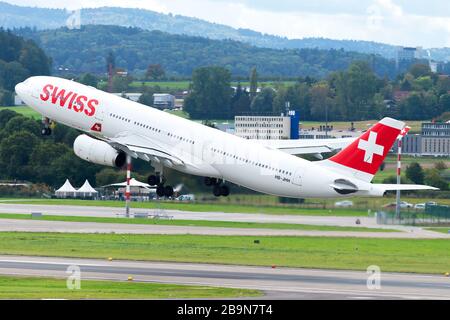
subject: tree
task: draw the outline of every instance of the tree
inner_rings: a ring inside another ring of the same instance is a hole
[[[431,169],[426,171],[425,178],[424,180],[425,184],[438,188],[441,190],[445,190],[444,191],[449,189],[449,185],[447,181],[441,177],[439,171],[436,169]]]
[[[150,87],[145,87],[144,91],[140,97],[139,98],[138,102],[145,105],[149,106],[153,106],[154,102],[154,100],[153,95],[157,93],[161,93],[161,88],[158,86],[154,86]]]
[[[17,113],[11,110],[7,109],[5,110],[1,110],[0,113],[0,128],[4,128],[4,127],[9,121],[10,120],[18,115]]]
[[[37,121],[20,115],[15,114],[17,115],[8,121],[3,129],[3,132],[7,134],[11,134],[11,135],[17,132],[24,131],[25,131],[36,136],[40,136],[41,128],[41,127]]]
[[[310,90],[311,100],[311,115],[312,119],[319,120],[324,120],[328,114],[328,119],[332,119],[331,115],[332,115],[331,108],[333,103],[330,97],[331,93],[327,83],[323,82],[315,84]]]
[[[24,44],[19,57],[18,62],[28,71],[31,76],[44,75],[50,75],[51,59],[47,57],[42,49],[37,46],[31,40],[27,40]]]
[[[236,91],[234,95],[231,100],[231,108],[233,115],[235,115],[247,113],[250,111],[250,105],[251,103],[248,92],[243,89],[240,83],[239,83],[236,89]]]
[[[15,61],[7,63],[0,60],[0,86],[10,91],[14,91],[14,88],[16,84],[25,80],[30,74],[28,70],[22,66],[19,62]]]
[[[409,72],[415,78],[423,77],[431,75],[432,73],[430,68],[429,65],[425,64],[417,63],[419,64],[415,64],[410,67]]]
[[[184,109],[189,113],[192,118],[197,119],[227,119],[232,117],[231,108],[231,100],[232,90],[230,84],[231,75],[227,69],[220,67],[204,67],[196,69],[193,73],[193,80],[192,91],[185,101]]]
[[[91,87],[97,88],[99,80],[98,78],[90,73],[85,73],[80,77],[79,82],[88,86],[93,86]]]
[[[407,178],[416,184],[423,184],[424,182],[424,172],[420,164],[416,162],[412,162],[409,166],[407,166],[405,173]]]
[[[100,171],[96,173],[96,181],[97,185],[102,186],[116,183],[123,182],[125,177],[124,172],[116,169],[110,168],[105,168]]]
[[[256,67],[253,67],[251,71],[250,78],[250,100],[253,101],[257,94],[258,84],[258,75]]]
[[[43,182],[52,186],[56,186],[60,182],[56,179],[55,170],[58,170],[60,168],[55,168],[51,163],[67,153],[72,153],[72,150],[66,145],[59,143],[55,143],[51,141],[47,140],[48,141],[42,141],[34,147],[29,160],[30,171],[34,173],[30,180],[33,182]]]
[[[445,162],[443,161],[438,161],[440,162],[435,163],[435,169],[437,169],[439,171],[443,171],[447,169],[447,166]]]
[[[159,64],[150,64],[147,69],[146,75],[146,79],[156,80],[163,79],[165,76],[165,71],[161,65]]]
[[[450,94],[444,94],[440,96],[439,101],[440,109],[444,111],[442,112],[449,112],[450,110]]]
[[[254,112],[259,113],[263,113],[272,112],[273,110],[273,104],[275,96],[275,91],[271,88],[268,87],[263,89],[262,90],[253,100],[251,104],[251,110]]]
[[[2,140],[0,147],[0,162],[4,177],[8,177],[14,179],[25,180],[32,176],[29,166],[29,159],[34,147],[38,143],[37,137],[30,133],[25,131],[19,131]]]
[[[132,78],[129,76],[123,77],[125,76],[115,75],[112,80],[112,88],[113,92],[119,92],[119,93],[128,91],[129,86],[132,81]]]

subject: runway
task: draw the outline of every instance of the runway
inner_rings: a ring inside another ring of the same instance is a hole
[[[153,209],[132,209],[131,213],[138,213],[163,214],[179,220],[199,220],[245,222],[274,223],[305,224],[312,225],[365,227],[395,229],[402,231],[397,233],[391,232],[386,232],[328,231],[287,230],[263,229],[221,228],[194,227],[190,226],[174,226],[136,225],[64,222],[50,222],[44,221],[18,220],[12,223],[0,218],[0,231],[24,231],[47,232],[69,232],[88,233],[92,232],[107,233],[111,232],[122,233],[167,234],[190,234],[217,235],[244,235],[315,236],[356,237],[391,238],[422,238],[426,239],[435,238],[450,238],[450,235],[429,231],[419,227],[401,226],[386,226],[376,224],[375,218],[363,217],[357,217],[361,222],[360,226],[355,224],[356,217],[316,216],[290,215],[277,215],[245,213],[199,212]],[[36,205],[30,204],[15,204],[0,202],[0,213],[9,213],[30,214],[34,212],[40,212],[46,215],[57,215],[95,217],[114,217],[123,216],[123,208],[76,206]]]
[[[66,270],[69,265],[76,265],[81,268],[81,280],[96,279],[126,281],[130,275],[136,281],[239,288],[262,290],[266,295],[262,298],[273,299],[450,299],[450,278],[437,275],[429,275],[390,273],[381,273],[380,289],[368,289],[367,284],[367,273],[363,271],[346,271],[307,269],[281,268],[196,264],[123,261],[112,261],[100,260],[13,256],[0,256],[0,274],[5,275],[35,276],[56,277],[67,278]]]
[[[360,220],[361,226],[383,228],[384,226],[377,225],[374,218],[362,217],[348,217],[326,216],[285,215],[280,215],[252,213],[240,213],[208,212],[199,212],[161,209],[147,209],[133,208],[133,203],[131,203],[131,213],[167,214],[175,219],[186,220],[200,220],[223,221],[248,222],[287,223],[322,225],[345,226],[357,226],[355,223],[356,219]],[[67,206],[28,204],[13,204],[0,201],[0,213],[22,213],[41,212],[48,215],[63,215],[78,216],[101,217],[116,217],[124,215],[124,208],[116,207],[80,206]],[[385,228],[391,228],[390,225]]]
[[[196,235],[202,235],[245,236],[280,236],[343,237],[377,238],[420,239],[450,239],[449,235],[441,233],[423,230],[422,232],[382,232],[336,231],[293,230],[277,229],[237,228],[211,227],[181,226],[142,224],[99,223],[95,222],[74,222],[31,220],[0,219],[0,232],[47,232],[70,233],[102,233],[106,234],[110,233],[121,234],[148,234],[181,235],[187,234]]]

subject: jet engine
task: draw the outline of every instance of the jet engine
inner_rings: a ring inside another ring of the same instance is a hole
[[[75,139],[73,147],[76,155],[82,159],[92,163],[114,167],[120,168],[124,166],[126,162],[126,155],[123,151],[119,151],[110,146],[109,144],[103,141],[95,139],[83,134],[79,136]]]

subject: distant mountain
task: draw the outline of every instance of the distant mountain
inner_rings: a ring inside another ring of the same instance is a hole
[[[220,40],[229,39],[248,43],[256,46],[277,49],[298,49],[309,48],[345,50],[371,54],[379,54],[387,58],[391,59],[396,57],[397,47],[390,45],[373,42],[348,40],[334,40],[318,38],[295,39],[291,40],[284,37],[269,35],[246,29],[237,29],[227,26],[208,22],[199,19],[177,15],[158,13],[150,10],[106,7],[91,9],[82,9],[80,13],[80,21],[82,25],[92,24],[97,25],[113,25],[129,27],[137,27],[147,30],[158,30],[172,34],[206,37],[211,39]],[[51,29],[67,26],[67,22],[74,14],[61,9],[53,9],[22,7],[0,2],[0,26],[7,28],[19,28],[24,27],[37,28],[38,30]],[[450,61],[450,47],[441,49],[430,49],[431,57],[439,61]]]
[[[190,77],[194,69],[201,66],[218,65],[228,68],[234,76],[240,76],[247,77],[252,67],[256,66],[260,75],[275,77],[308,77],[323,78],[331,72],[346,69],[354,60],[364,60],[369,62],[377,74],[381,77],[387,76],[391,78],[395,76],[395,63],[380,56],[337,50],[299,49],[286,49],[282,50],[256,47],[241,42],[229,40],[213,40],[205,38],[182,35],[173,35],[159,31],[149,31],[129,27],[84,25],[79,29],[60,28],[52,30],[34,31],[28,28],[15,30],[17,34],[33,40],[42,47],[53,60],[54,72],[58,73],[58,68],[68,69],[75,74],[90,72],[101,74],[105,73],[105,59],[110,52],[114,52],[117,66],[125,68],[134,74],[143,74],[149,64],[160,63],[168,75]]]

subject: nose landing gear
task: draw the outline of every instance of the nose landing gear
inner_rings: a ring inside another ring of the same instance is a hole
[[[44,117],[42,120],[43,128],[41,130],[41,135],[46,136],[50,136],[52,132],[51,125],[51,120],[48,118]]]

